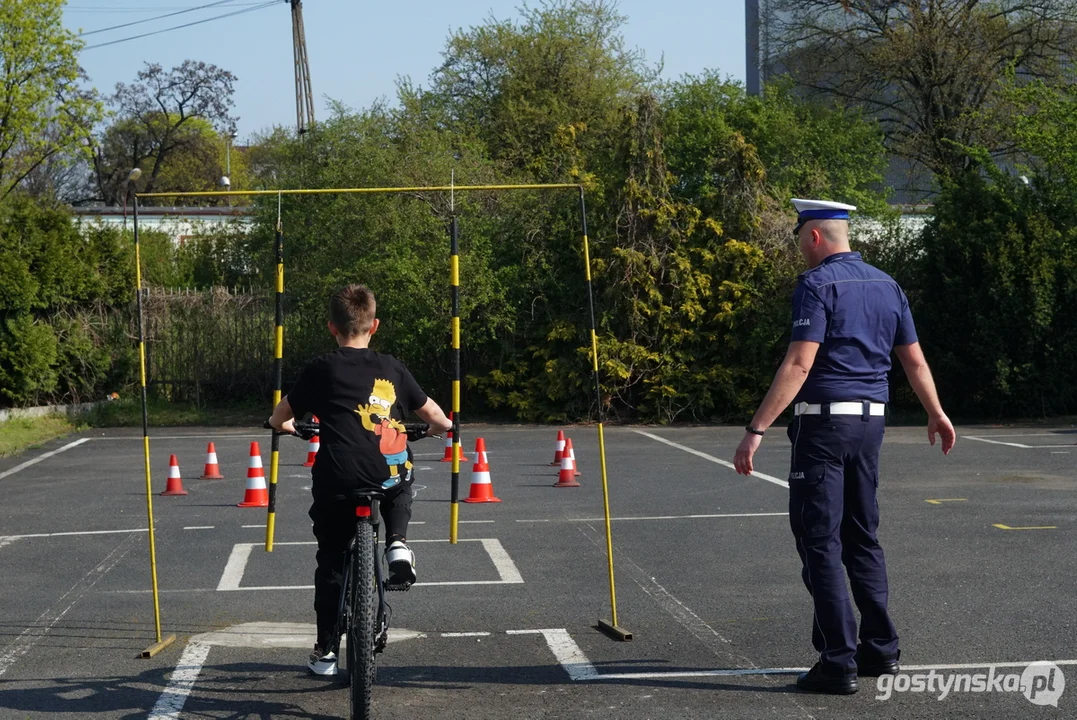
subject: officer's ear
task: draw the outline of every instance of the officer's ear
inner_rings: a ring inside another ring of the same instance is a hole
[[[823,240],[823,238],[817,227],[811,230],[812,243],[812,247],[816,249]]]

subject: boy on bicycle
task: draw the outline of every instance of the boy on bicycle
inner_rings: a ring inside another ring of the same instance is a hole
[[[307,666],[316,675],[336,675],[339,637],[334,637],[346,550],[356,531],[354,490],[379,487],[385,494],[380,506],[385,529],[389,585],[409,585],[416,580],[414,552],[405,544],[412,503],[412,456],[402,421],[413,411],[435,431],[450,431],[452,424],[438,404],[424,393],[406,367],[392,356],[379,354],[369,348],[371,337],[379,328],[374,295],[366,286],[353,284],[338,291],[330,301],[328,327],[339,347],[313,360],[303,370],[297,382],[275,408],[269,423],[281,432],[295,432],[292,419],[311,413],[319,417],[320,448],[312,471],[313,503],[309,512],[318,544],[314,602],[317,619],[317,641]]]

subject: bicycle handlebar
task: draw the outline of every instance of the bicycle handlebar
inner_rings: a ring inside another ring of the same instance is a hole
[[[428,437],[440,438],[442,435],[430,433],[430,425],[426,423],[403,423],[408,440],[413,442]],[[320,423],[312,421],[301,421],[297,420],[293,423],[296,429],[295,433],[280,433],[283,434],[290,434],[305,440],[309,440],[319,433]],[[266,429],[273,429],[271,425],[266,421],[263,427]]]

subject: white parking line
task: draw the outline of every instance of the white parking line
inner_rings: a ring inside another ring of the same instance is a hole
[[[0,472],[0,479],[3,479],[37,463],[72,448],[88,442],[91,438],[83,438],[73,442],[24,462],[6,471]]]
[[[710,669],[650,672],[600,673],[565,629],[507,630],[507,635],[543,634],[553,655],[573,681],[595,681],[663,679],[794,674],[806,672],[808,667],[746,668]],[[986,670],[996,668],[1027,667],[1037,660],[1015,662],[902,665],[902,672],[916,672],[932,670]],[[1059,666],[1077,666],[1077,659],[1050,661]]]
[[[135,528],[133,529],[103,530],[83,531],[75,531],[48,533],[39,533],[5,536],[9,539],[36,538],[79,536],[121,534],[148,532],[148,528]]]
[[[458,542],[480,542],[498,573],[500,580],[470,580],[423,582],[417,583],[411,587],[438,586],[483,585],[523,584],[524,581],[517,567],[497,538],[465,538]],[[311,590],[314,585],[282,586],[240,586],[253,549],[263,543],[236,543],[233,548],[217,587],[217,591]],[[295,542],[277,542],[276,546],[316,545],[316,541],[297,541]],[[423,540],[410,540],[409,544],[422,543],[447,543],[448,539],[427,539]]]
[[[206,530],[215,529],[215,526],[186,526],[182,528],[185,530]]]
[[[210,646],[192,641],[186,647],[175,669],[172,673],[168,685],[148,715],[148,720],[177,720],[208,656]]]
[[[733,463],[718,458],[714,456],[671,441],[657,435],[636,429],[631,430],[636,433],[710,461],[728,468],[735,470]],[[785,488],[789,487],[788,482],[764,473],[753,471],[751,477],[757,477]]]
[[[1074,444],[1031,445],[1022,443],[1001,441],[982,437],[972,436],[961,436],[965,439],[986,443],[1025,449],[1042,449],[1065,448],[1072,448]]]
[[[131,536],[120,542],[101,562],[87,573],[57,600],[57,604],[45,611],[26,629],[14,641],[0,656],[0,677],[20,658],[27,652],[53,628],[93,586],[121,561],[132,548],[135,537]],[[55,610],[63,604],[63,610]]]
[[[759,517],[787,517],[789,512],[781,512],[765,513],[758,513],[697,514],[691,515],[647,516],[612,517],[610,521],[644,521],[667,520],[700,519],[740,518]],[[519,519],[514,522],[521,523],[573,522],[603,522],[603,517],[589,518],[539,519]]]
[[[446,632],[440,634],[440,637],[449,638],[472,637],[488,637],[492,634],[489,632]]]
[[[544,637],[551,651],[573,681],[582,681],[600,679],[601,677],[596,669],[576,643],[571,637],[566,629],[515,630],[506,631],[508,635],[540,634]]]

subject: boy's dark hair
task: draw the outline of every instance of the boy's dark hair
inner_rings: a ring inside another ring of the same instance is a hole
[[[366,285],[356,284],[351,284],[336,292],[330,300],[329,309],[330,320],[337,329],[340,334],[346,337],[354,337],[370,330],[375,316],[375,298],[373,293]]]

